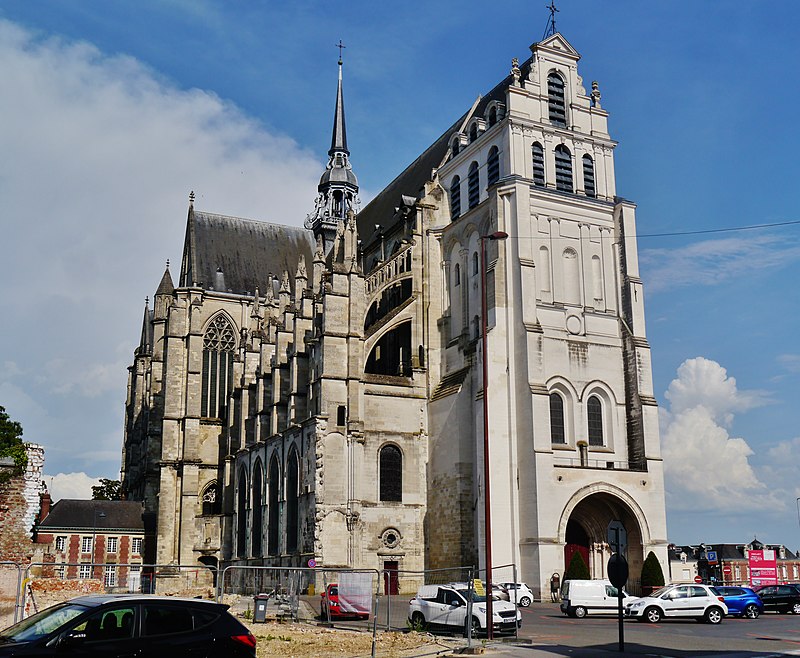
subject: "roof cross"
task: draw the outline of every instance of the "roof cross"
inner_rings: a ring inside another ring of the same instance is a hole
[[[555,14],[559,12],[559,11],[555,5],[554,0],[551,0],[550,4],[546,7],[550,13],[543,38],[544,39],[555,34],[557,30],[556,29],[556,25]]]
[[[340,39],[338,44],[335,45],[335,47],[339,48],[339,62],[337,63],[341,64],[342,62],[342,49],[346,48],[341,39]]]

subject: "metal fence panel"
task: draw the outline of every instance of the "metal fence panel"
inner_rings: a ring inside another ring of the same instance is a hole
[[[21,619],[21,598],[22,582],[24,567],[20,564],[9,561],[2,561],[0,565],[0,629],[6,628]]]

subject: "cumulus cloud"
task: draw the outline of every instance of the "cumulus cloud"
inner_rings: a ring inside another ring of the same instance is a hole
[[[766,395],[757,391],[742,391],[737,388],[735,379],[729,376],[724,368],[714,361],[699,357],[685,361],[679,368],[676,379],[672,381],[666,395],[671,407],[662,414],[662,448],[665,466],[669,505],[678,510],[691,510],[699,507],[721,511],[753,511],[768,506],[782,505],[775,495],[757,475],[749,459],[755,453],[743,438],[731,437],[727,429],[733,420],[734,412],[753,408],[766,402]]]
[[[43,480],[47,486],[53,502],[63,499],[92,499],[92,486],[97,486],[101,483],[99,478],[93,478],[82,472],[74,472],[72,473],[58,473],[55,475],[43,475]]]
[[[105,456],[109,474],[114,475],[119,463],[128,365],[139,336],[145,295],[153,295],[169,257],[174,278],[180,262],[189,192],[195,190],[197,209],[299,226],[312,206],[324,163],[286,136],[273,132],[212,92],[179,88],[131,57],[105,54],[92,45],[38,35],[0,19],[0,83],[4,100],[0,114],[0,197],[3,201],[0,253],[6,274],[3,296],[5,319],[0,361],[9,364],[0,378],[7,411],[24,425],[26,439],[45,445],[47,464],[54,471],[80,471],[84,445]]]

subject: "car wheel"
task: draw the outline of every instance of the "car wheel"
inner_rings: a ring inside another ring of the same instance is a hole
[[[427,626],[424,616],[421,612],[416,611],[412,614],[411,619],[411,625],[414,630],[425,631]]]
[[[710,607],[705,613],[704,618],[707,623],[712,624],[719,624],[724,616],[722,609],[715,607]]]
[[[792,612],[793,614],[800,615],[800,602],[795,602],[792,607]]]
[[[530,598],[526,596],[524,596],[519,600],[519,605],[522,607],[526,607],[530,606],[531,602]]]
[[[643,616],[648,622],[653,623],[657,623],[661,620],[662,614],[658,608],[654,607],[651,607],[646,609]]]
[[[746,606],[743,612],[743,617],[750,619],[757,619],[760,614],[758,607],[754,604],[750,604]]]
[[[471,619],[471,636],[476,637],[481,631],[481,627],[478,618],[473,616]]]
[[[587,613],[587,611],[585,607],[580,606],[576,606],[573,610],[574,617],[581,619],[585,617]]]

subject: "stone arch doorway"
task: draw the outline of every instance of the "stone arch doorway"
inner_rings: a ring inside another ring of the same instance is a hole
[[[564,572],[575,552],[579,552],[588,566],[591,578],[605,578],[608,559],[617,547],[628,561],[630,575],[628,587],[636,591],[643,561],[643,549],[647,542],[647,529],[640,511],[632,501],[628,501],[613,491],[599,491],[582,497],[577,493],[574,503],[565,510],[561,526],[564,545]]]

